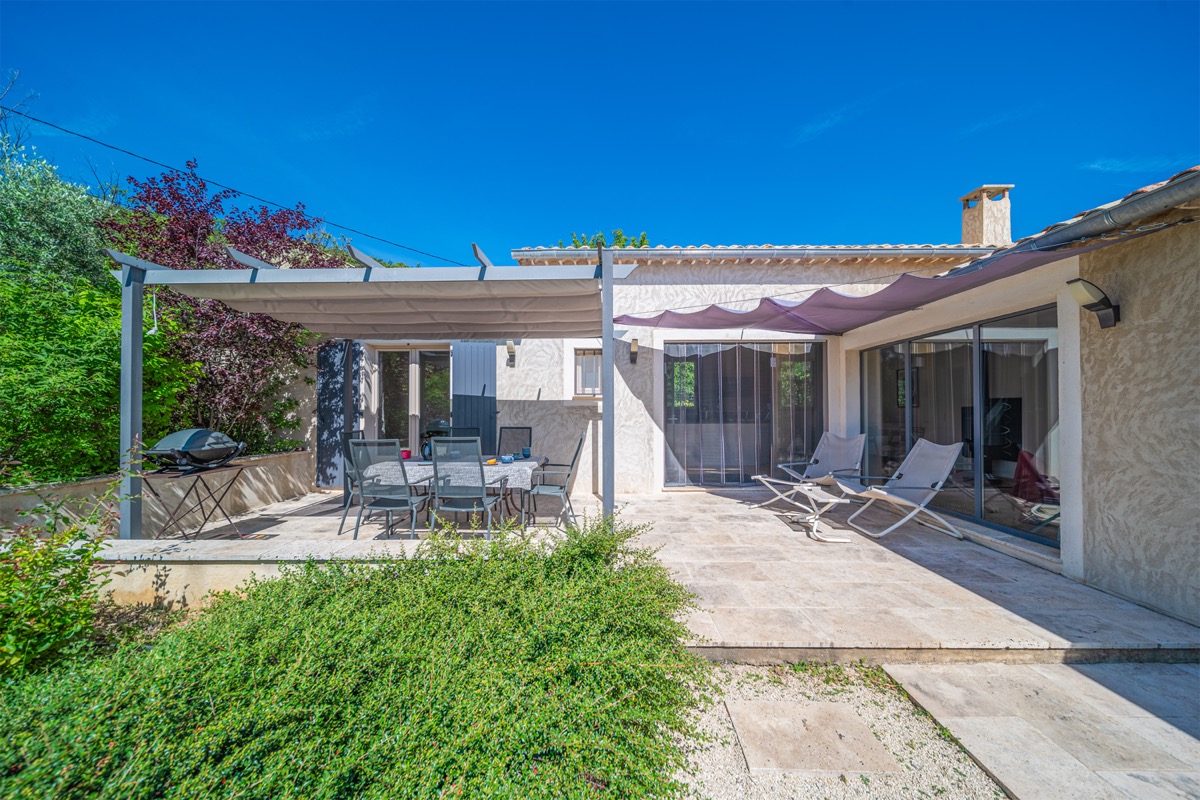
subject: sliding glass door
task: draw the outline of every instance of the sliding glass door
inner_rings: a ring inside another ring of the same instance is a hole
[[[749,484],[755,474],[771,474],[775,464],[810,454],[823,428],[823,346],[819,343],[689,343],[664,345],[664,379],[665,482],[669,486],[708,486]]]
[[[1046,543],[1057,544],[1059,499],[1057,472],[1059,464],[1058,438],[1057,327],[1055,308],[1047,308],[862,352],[863,429],[868,433],[866,474],[884,476],[893,474],[917,437],[941,444],[962,443],[962,451],[946,485],[931,504],[951,513],[997,525]]]

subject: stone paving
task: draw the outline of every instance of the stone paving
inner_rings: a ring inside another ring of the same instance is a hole
[[[896,665],[885,668],[915,700],[945,726],[1008,792],[1024,800],[1083,800],[1179,798],[1200,798],[1200,664],[1005,665],[1001,664]]]

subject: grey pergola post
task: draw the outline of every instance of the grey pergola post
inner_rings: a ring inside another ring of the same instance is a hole
[[[343,433],[342,440],[349,440],[353,435],[356,418],[356,410],[354,404],[354,340],[345,338],[344,343],[343,364]],[[349,465],[346,461],[347,456],[346,447],[339,447],[338,451],[343,461],[342,467],[343,475],[343,507],[349,506],[352,498],[350,487]]]
[[[614,256],[611,250],[601,249],[602,359],[602,447],[601,460],[602,470],[601,491],[604,516],[612,516],[614,509],[615,471],[615,402],[613,295]]]
[[[143,305],[145,268],[122,263],[120,415],[119,438],[121,475],[120,484],[120,519],[119,536],[123,539],[142,538],[142,515],[141,442],[143,415]]]

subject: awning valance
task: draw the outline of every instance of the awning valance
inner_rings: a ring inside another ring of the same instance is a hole
[[[865,295],[848,295],[825,287],[796,302],[763,297],[753,309],[739,310],[712,305],[690,312],[667,311],[651,316],[622,315],[615,319],[616,324],[634,327],[681,328],[699,330],[728,329],[750,329],[816,335],[837,335],[995,281],[1018,274],[1042,265],[1145,235],[1151,230],[1068,248],[1001,253],[938,277],[924,277],[907,273],[877,292]]]

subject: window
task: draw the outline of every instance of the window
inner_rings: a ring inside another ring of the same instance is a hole
[[[598,349],[577,349],[575,351],[575,369],[574,392],[575,396],[597,397],[601,396],[601,363],[602,351]]]

